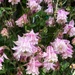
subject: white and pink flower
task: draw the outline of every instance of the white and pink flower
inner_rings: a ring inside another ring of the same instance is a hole
[[[30,56],[35,53],[36,53],[38,49],[39,48],[34,45],[38,44],[38,42],[37,33],[34,33],[33,29],[30,33],[23,34],[25,35],[22,37],[18,36],[18,41],[13,42],[17,45],[13,48],[11,48],[17,52],[14,53],[14,57],[19,60],[20,60],[20,56],[24,54],[26,56]]]
[[[65,9],[61,9],[57,11],[57,21],[56,19],[57,23],[62,24],[66,23],[67,21],[67,15],[70,13],[64,10]]]
[[[49,71],[50,69],[54,70],[55,68],[54,69],[55,64],[54,63],[58,61],[58,58],[55,52],[54,51],[53,47],[52,46],[48,46],[46,50],[47,51],[43,53],[44,60],[43,64],[45,69],[47,70],[45,71]]]
[[[66,24],[65,28],[64,26],[64,30],[63,34],[67,34],[71,37],[75,36],[75,29],[74,24],[74,20],[71,20],[69,24]]]
[[[16,22],[16,25],[20,26],[18,27],[23,27],[25,23],[26,25],[28,23],[27,14],[23,14]]]
[[[53,14],[53,8],[52,4],[49,4],[48,7],[49,8],[44,11],[49,15],[49,14]]]
[[[50,44],[52,45],[54,49],[57,54],[61,54],[62,56],[62,58],[67,59],[65,58],[72,57],[73,52],[72,47],[70,44],[70,41],[63,39],[56,38],[58,39],[54,39],[56,40]]]
[[[37,60],[33,57],[32,57],[27,65],[26,74],[39,75],[39,68],[42,64]]]
[[[33,11],[37,12],[41,10],[41,6],[38,4],[36,0],[28,0],[28,4],[27,2],[28,8],[30,8],[31,11]]]

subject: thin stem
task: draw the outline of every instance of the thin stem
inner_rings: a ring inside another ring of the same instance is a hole
[[[58,6],[59,0],[57,0],[56,5],[54,16],[55,17],[56,17],[57,9],[58,11]]]

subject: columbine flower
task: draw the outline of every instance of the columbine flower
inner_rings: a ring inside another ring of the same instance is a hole
[[[72,57],[73,52],[72,47],[70,44],[70,41],[62,39],[56,38],[58,39],[54,39],[56,40],[52,43],[51,43],[53,47],[57,54],[61,54],[63,59],[65,59],[69,57]]]
[[[64,26],[64,30],[63,34],[66,34],[70,32],[70,29],[74,27],[74,20],[71,20],[68,25],[67,23],[65,27]]]
[[[12,28],[14,24],[14,20],[12,19],[7,20],[9,21],[5,21],[5,24],[6,26],[11,28],[11,26]]]
[[[19,4],[17,3],[21,1],[19,0],[9,0],[7,1],[12,3],[12,5],[17,4]]]
[[[2,37],[3,36],[6,36],[8,38],[9,37],[8,32],[9,31],[5,28],[3,28],[1,32]]]
[[[20,26],[18,27],[23,27],[24,24],[28,23],[27,15],[25,14],[24,14],[16,21],[16,25]]]
[[[46,22],[49,27],[54,26],[54,18],[53,17],[49,17],[49,18]]]
[[[58,60],[58,58],[55,52],[54,51],[52,46],[48,46],[46,50],[46,52],[44,52],[43,57],[45,57],[45,61],[53,62],[57,62]]]
[[[36,12],[41,10],[41,6],[34,0],[28,0],[28,3],[27,4],[31,11],[35,11]]]
[[[26,72],[27,70],[26,74],[39,75],[39,68],[42,64],[37,60],[36,61],[34,57],[33,56],[27,65],[27,67]]]
[[[58,9],[57,16],[57,20],[56,20],[59,24],[63,24],[63,23],[67,22],[67,15],[70,13],[64,10],[65,9],[60,9],[59,11]]]
[[[69,24],[66,24],[65,28],[64,26],[64,30],[63,34],[68,34],[70,37],[75,36],[75,29],[74,24],[74,20],[71,20]]]
[[[44,61],[44,67],[46,70],[50,70],[50,69],[54,70],[55,69],[54,66],[56,65],[53,63],[58,61],[58,58],[55,52],[54,51],[52,46],[48,46],[46,50],[47,51],[43,53]]]
[[[27,33],[22,37],[18,36],[18,40],[19,41],[13,42],[17,45],[13,48],[12,49],[17,51],[14,53],[14,57],[19,60],[21,56],[21,55],[25,54],[23,55],[29,56],[37,52],[38,48],[34,45],[38,44],[38,42],[37,33],[34,33],[33,30],[29,33]]]
[[[33,48],[29,41],[29,40],[24,37],[22,37],[18,36],[18,41],[14,42],[17,46],[16,46],[13,48],[11,48],[17,52],[14,53],[14,57],[19,60],[21,55],[25,52],[26,54],[26,56],[30,56],[32,53],[33,52],[32,49]]]
[[[67,50],[67,46],[64,40],[58,39],[59,38],[55,39],[56,40],[52,43],[51,43],[53,47],[57,54],[59,54],[65,52]],[[60,42],[60,43],[59,44],[59,42]]]
[[[48,6],[48,7],[49,8],[44,11],[48,14],[53,14],[53,7],[50,3]]]

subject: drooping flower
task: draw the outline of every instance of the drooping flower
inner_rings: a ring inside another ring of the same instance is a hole
[[[69,33],[70,29],[74,27],[74,20],[71,20],[68,25],[67,23],[65,27],[64,26],[64,30],[63,34],[65,34]]]
[[[37,60],[33,57],[32,57],[27,65],[26,74],[39,75],[39,68],[42,64]]]
[[[21,1],[19,0],[9,0],[7,1],[12,3],[12,5],[17,4]]]
[[[49,27],[54,26],[54,18],[53,17],[49,17],[49,18],[46,22]]]
[[[6,36],[8,38],[9,37],[8,30],[5,28],[3,28],[1,32],[2,37],[3,36]]]
[[[56,40],[52,43],[51,43],[53,47],[57,54],[61,54],[63,59],[67,59],[68,57],[72,57],[73,52],[72,47],[70,44],[70,41],[64,39],[60,39],[59,38],[55,39]]]
[[[23,53],[26,53],[26,56],[30,56],[31,55],[33,51],[32,50],[32,46],[29,41],[29,40],[24,37],[22,37],[18,36],[18,41],[14,42],[17,46],[16,46],[13,48],[11,48],[17,52],[14,53],[14,57],[19,60],[21,55],[23,55]]]
[[[64,26],[64,30],[63,34],[68,34],[70,37],[75,36],[75,29],[74,24],[74,20],[71,20],[69,24],[66,24],[65,28]]]
[[[55,41],[51,43],[53,47],[57,54],[63,53],[64,52],[67,50],[67,46],[64,40],[62,40],[58,38],[56,39],[55,40]]]
[[[27,2],[28,8],[30,8],[31,11],[33,11],[37,12],[41,10],[41,6],[34,0],[28,0],[28,4]]]
[[[55,52],[54,51],[52,46],[48,46],[46,50],[47,51],[43,53],[43,57],[45,57],[45,61],[53,62],[57,62],[58,60],[58,58]]]
[[[24,24],[28,23],[27,15],[25,14],[24,14],[16,21],[16,25],[20,26],[18,27],[23,27]]]
[[[65,9],[61,9],[57,11],[57,21],[56,19],[57,23],[61,24],[65,24],[63,23],[67,22],[67,15],[70,13],[64,10]]]
[[[14,20],[12,19],[8,19],[10,20],[5,21],[5,24],[6,26],[11,28],[11,26],[12,28],[14,24]]]
[[[48,72],[50,69],[54,70],[55,68],[54,69],[55,64],[54,63],[58,61],[58,58],[55,52],[54,51],[52,46],[48,46],[46,50],[47,51],[43,53],[44,61],[44,67]]]
[[[50,3],[48,6],[48,7],[49,8],[44,11],[49,15],[49,14],[53,14],[53,7]]]

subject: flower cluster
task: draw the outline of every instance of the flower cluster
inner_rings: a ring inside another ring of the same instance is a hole
[[[73,0],[71,1],[66,0],[64,3],[64,0],[0,0],[0,70],[3,73],[0,72],[0,75],[6,75],[6,74],[11,75],[16,73],[16,75],[46,75],[49,73],[51,73],[51,75],[61,75],[60,73],[63,72],[62,75],[66,75],[70,75],[70,73],[68,74],[68,70],[70,72],[70,70],[73,69],[75,65],[73,64],[75,60],[75,24],[74,19],[75,21],[74,14],[75,9],[72,9],[74,8],[70,6]],[[71,68],[71,69],[69,69],[69,65]],[[70,64],[71,64],[72,64],[71,67]],[[65,72],[66,70],[66,74]],[[57,71],[58,70],[60,71]]]

